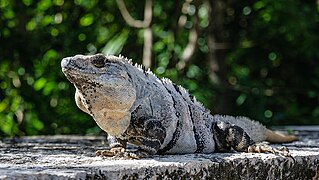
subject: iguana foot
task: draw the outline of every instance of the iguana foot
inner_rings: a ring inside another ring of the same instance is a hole
[[[116,148],[112,148],[109,150],[97,150],[96,152],[96,156],[112,157],[117,155],[122,154],[125,152],[125,148],[121,147],[114,147]]]
[[[281,155],[287,157],[292,157],[290,153],[289,154],[289,149],[287,147],[275,148],[271,147],[268,143],[262,142],[260,143],[256,143],[248,147],[247,152],[256,153],[263,153],[267,152],[272,153],[277,155]]]
[[[137,159],[150,157],[150,154],[144,151],[133,151],[131,152],[125,152],[124,154],[124,158],[133,159]]]
[[[149,153],[148,153],[144,151],[138,151],[140,150],[129,152],[125,151],[125,148],[119,147],[115,147],[117,148],[112,148],[109,150],[97,150],[96,152],[96,156],[105,157],[123,158],[128,159],[136,159],[145,158],[150,156]]]

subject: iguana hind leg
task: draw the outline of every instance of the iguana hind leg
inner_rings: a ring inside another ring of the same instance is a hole
[[[247,148],[254,143],[253,141],[241,127],[227,123],[221,121],[214,124],[213,129],[214,137],[216,145],[217,151],[222,151],[220,152],[229,151],[233,149],[237,151],[246,151]]]
[[[252,140],[249,136],[241,127],[227,123],[223,122],[217,122],[213,127],[214,136],[216,143],[217,147],[217,151],[228,151],[232,149],[243,152],[261,153],[268,152],[270,153],[282,155],[287,157],[291,157],[290,153],[289,155],[289,150],[285,147],[280,149],[271,147],[269,144],[265,143],[257,143]]]

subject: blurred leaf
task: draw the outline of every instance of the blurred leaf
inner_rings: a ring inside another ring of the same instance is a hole
[[[128,37],[129,31],[125,30],[123,30],[119,35],[115,36],[111,39],[108,42],[102,49],[102,53],[105,54],[118,54],[120,53],[122,49],[125,44]]]
[[[246,94],[242,94],[239,96],[238,97],[236,100],[236,104],[239,106],[240,106],[246,101],[247,97],[247,95]]]
[[[83,26],[90,26],[94,21],[94,16],[91,12],[90,14],[87,14],[83,16],[80,20],[80,24]]]
[[[42,78],[39,79],[35,81],[34,85],[34,89],[37,91],[38,91],[44,87],[46,85],[47,81],[46,79],[42,77]]]

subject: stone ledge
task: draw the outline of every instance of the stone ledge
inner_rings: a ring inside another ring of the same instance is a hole
[[[104,149],[107,145],[104,136],[42,136],[15,138],[5,138],[0,140],[0,179],[144,179],[205,179],[310,179],[319,179],[319,127],[317,131],[298,130],[301,140],[293,143],[283,144],[290,149],[291,153],[295,160],[271,154],[231,153],[196,154],[155,156],[152,158],[137,160],[116,160],[109,158],[94,157],[94,152],[98,149]]]

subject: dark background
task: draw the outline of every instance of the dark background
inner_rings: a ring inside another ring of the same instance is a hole
[[[123,7],[123,1],[76,0],[72,1],[60,0],[0,0],[0,136],[11,136],[45,134],[95,134],[101,132],[92,119],[76,107],[74,100],[74,88],[61,73],[60,62],[63,57],[79,54],[94,54],[99,52],[124,55],[139,63],[151,68],[159,77],[167,77],[177,84],[184,86],[213,113],[248,116],[267,125],[308,124],[319,124],[319,14],[318,1],[288,0],[266,0],[250,1],[220,0],[184,1],[150,0],[144,1],[126,0]]]

